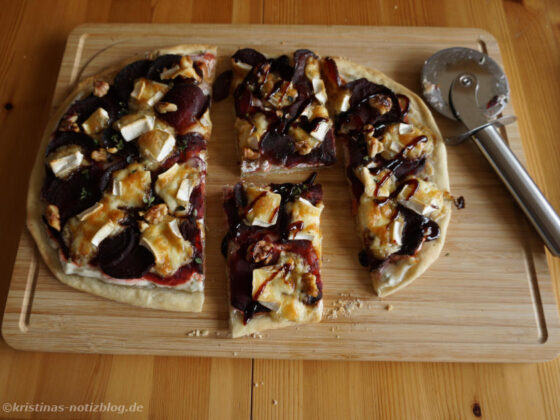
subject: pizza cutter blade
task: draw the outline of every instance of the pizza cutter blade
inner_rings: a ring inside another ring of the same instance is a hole
[[[560,256],[560,218],[498,132],[493,119],[504,109],[509,97],[509,88],[505,74],[496,62],[486,55],[475,50],[460,47],[439,51],[425,62],[422,72],[422,83],[426,100],[439,112],[449,118],[461,121],[470,133],[474,133],[471,138],[499,176],[524,212],[553,255]]]

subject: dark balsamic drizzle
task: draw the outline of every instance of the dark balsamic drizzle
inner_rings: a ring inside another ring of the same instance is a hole
[[[314,183],[318,174],[314,173],[303,182],[298,184],[291,183],[275,184],[270,185],[270,191],[281,195],[281,204],[276,210],[278,215],[276,223],[269,227],[250,226],[245,224],[243,220],[246,214],[247,207],[251,207],[258,198],[248,203],[243,184],[239,183],[227,192],[224,202],[224,210],[226,214],[229,229],[222,241],[221,251],[227,261],[230,280],[230,287],[231,305],[242,312],[245,323],[256,314],[270,312],[268,308],[258,303],[256,299],[264,287],[253,296],[252,291],[252,273],[254,269],[275,264],[281,251],[293,252],[302,256],[310,267],[310,272],[316,276],[319,295],[315,297],[309,296],[304,303],[313,305],[321,299],[322,293],[322,286],[319,268],[319,260],[311,241],[289,239],[294,232],[301,230],[303,226],[302,222],[290,223],[290,218],[285,209],[286,204],[294,201],[301,197],[316,205],[322,201],[322,186]],[[265,262],[255,262],[247,255],[252,246],[262,240],[273,246],[271,253],[272,260]],[[271,281],[283,270],[289,270],[284,266],[272,274],[265,282]]]
[[[253,66],[242,82],[236,88],[234,92],[234,99],[237,118],[248,119],[257,112],[265,115],[268,123],[268,129],[262,136],[259,147],[261,156],[272,164],[292,168],[301,164],[317,166],[335,164],[336,158],[333,129],[329,130],[320,145],[314,148],[310,153],[303,155],[298,152],[295,146],[295,141],[289,134],[290,127],[294,126],[299,117],[298,126],[310,134],[320,120],[308,121],[306,117],[299,118],[304,109],[312,102],[314,96],[313,87],[305,74],[305,65],[310,57],[317,57],[314,53],[308,50],[298,50],[294,52],[293,58],[294,66],[291,65],[287,56],[267,59],[262,54],[255,50],[247,48],[238,50],[231,58],[235,61]],[[281,99],[287,99],[288,104],[273,110],[264,103],[274,94],[280,92]],[[273,86],[271,91],[264,97],[260,88],[270,74],[274,75],[279,79]],[[286,96],[290,84],[297,90],[297,96]]]
[[[351,185],[354,209],[357,209],[360,198],[364,191],[364,186],[354,173],[355,168],[373,163],[371,171],[376,173],[389,169],[377,183],[374,192],[375,198],[384,183],[392,176],[399,185],[389,198],[375,199],[380,204],[390,198],[394,199],[406,186],[411,185],[410,190],[406,199],[410,199],[418,187],[418,180],[406,178],[417,173],[424,167],[426,160],[423,156],[413,159],[408,158],[409,151],[413,150],[416,145],[428,141],[427,137],[422,135],[415,138],[393,159],[387,160],[379,155],[369,158],[362,128],[367,124],[373,126],[373,136],[380,138],[390,124],[407,123],[410,100],[404,95],[396,94],[386,87],[369,81],[364,78],[345,84],[341,80],[335,61],[328,58],[324,61],[324,72],[327,81],[331,86],[348,90],[351,94],[350,107],[346,112],[340,114],[336,120],[336,129],[344,139],[349,153],[349,162],[346,173]],[[424,242],[437,239],[440,234],[439,224],[399,204],[393,216],[401,215],[404,219],[401,249],[384,260],[376,259],[367,247],[359,253],[359,261],[361,265],[369,267],[371,271],[380,271],[390,262],[408,255],[416,255]],[[381,95],[390,106],[383,113],[371,105],[370,99]]]

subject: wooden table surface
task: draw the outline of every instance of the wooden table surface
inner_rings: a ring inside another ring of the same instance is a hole
[[[252,418],[322,419],[387,418],[466,419],[470,418],[507,419],[560,418],[560,359],[544,364],[465,364],[286,361],[32,353],[14,351],[2,342],[0,346],[0,417],[109,418],[111,413],[32,413],[49,405],[105,403],[98,411],[121,405],[140,407],[119,418],[247,419]],[[423,0],[368,1],[262,0],[198,1],[188,0],[164,1],[146,0],[36,1],[0,0],[0,178],[2,185],[2,204],[0,208],[0,308],[2,313],[20,232],[24,223],[24,203],[29,173],[47,115],[67,35],[77,25],[85,22],[234,23],[331,24],[480,27],[494,34],[500,45],[531,173],[555,207],[560,210],[560,140],[560,119],[555,113],[560,111],[560,2],[555,0],[465,1]],[[548,258],[558,297],[560,259]],[[16,404],[16,410],[27,403],[27,412],[6,412]]]

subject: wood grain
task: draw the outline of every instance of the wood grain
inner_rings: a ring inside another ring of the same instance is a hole
[[[382,418],[474,418],[473,403],[479,403],[483,418],[499,419],[560,418],[560,363],[557,359],[550,363],[521,365],[487,364],[452,364],[255,361],[255,371],[266,372],[268,382],[253,395],[253,418],[274,418],[285,412],[269,410],[273,400],[260,398],[259,393],[279,378],[305,374],[306,381],[291,381],[291,389],[278,388],[269,396],[278,400],[278,407],[294,398],[294,417],[327,418],[375,417]],[[528,110],[519,121],[529,168],[556,208],[560,208],[560,166],[556,138],[560,128],[560,119],[548,116],[559,108],[557,70],[560,66],[560,15],[556,0],[502,1],[475,0],[455,2],[441,0],[365,1],[323,2],[308,0],[304,9],[295,1],[251,1],[250,11],[258,9],[260,13],[243,13],[254,23],[288,23],[446,26],[480,27],[490,31],[500,43],[516,109],[520,103]],[[26,160],[27,150],[34,150],[47,117],[46,106],[50,102],[66,38],[73,27],[82,22],[121,22],[126,21],[170,23],[177,22],[235,22],[237,10],[246,10],[245,1],[219,2],[150,1],[134,3],[127,8],[115,6],[122,1],[96,0],[77,2],[39,0],[35,1],[3,1],[0,17],[0,81],[0,128],[3,140],[0,152],[0,175],[2,180],[10,179],[3,186],[4,197],[10,197],[12,206],[0,206],[0,275],[5,279],[10,277],[24,217],[24,199],[31,159]],[[86,401],[93,395],[101,401],[115,401],[117,395],[125,395],[125,402],[138,398],[146,405],[152,400],[179,408],[186,406],[182,397],[172,400],[158,391],[168,379],[187,374],[187,363],[198,364],[200,359],[176,359],[172,364],[163,367],[157,383],[145,376],[128,393],[120,384],[133,384],[130,369],[153,371],[153,357],[68,355],[13,351],[4,344],[0,348],[0,400],[5,401],[59,401],[65,398],[74,402]],[[225,391],[209,388],[209,393],[183,411],[194,414],[190,418],[209,418],[203,409],[210,395],[224,395]],[[96,364],[96,375],[110,379],[106,382],[87,382],[84,375],[95,360],[107,360]],[[549,264],[556,286],[560,275],[560,260],[549,258]],[[6,280],[0,285],[0,306],[4,302],[9,284]],[[64,378],[69,386],[59,387],[58,374],[68,371]],[[248,402],[245,409],[234,418],[250,418]],[[250,372],[250,363],[231,361]],[[200,373],[196,381],[209,381],[208,373]],[[153,411],[133,418],[156,417],[158,412]],[[9,102],[15,106],[9,111],[2,106]],[[39,116],[30,123],[27,115]],[[248,389],[244,401],[251,401]],[[16,414],[0,413],[12,419]],[[17,416],[31,418],[32,413]],[[40,382],[52,385],[39,387]]]
[[[552,359],[560,350],[560,326],[542,247],[523,223],[511,197],[471,144],[448,148],[450,175],[453,193],[467,196],[467,208],[454,215],[443,257],[414,285],[388,298],[378,299],[372,292],[368,274],[357,263],[358,248],[342,164],[321,171],[317,180],[323,184],[326,208],[322,216],[326,318],[318,325],[267,332],[264,339],[226,339],[227,316],[226,285],[219,245],[224,232],[221,193],[223,186],[237,182],[239,170],[233,155],[233,105],[231,97],[211,108],[214,131],[209,146],[207,217],[207,279],[206,300],[203,313],[186,314],[144,310],[79,293],[57,282],[42,262],[26,232],[22,237],[2,327],[6,342],[18,349],[56,351],[210,356],[363,360],[529,361]],[[55,109],[77,82],[129,56],[157,47],[190,41],[215,44],[219,47],[218,73],[229,66],[229,58],[240,45],[253,45],[256,39],[271,54],[290,52],[303,45],[322,55],[343,55],[354,61],[376,68],[415,90],[418,86],[418,70],[426,56],[455,44],[476,48],[482,39],[489,54],[501,61],[495,39],[477,29],[455,29],[453,37],[444,38],[442,28],[401,28],[375,28],[310,26],[130,25],[90,25],[80,26],[69,36],[54,95]],[[328,317],[337,304],[345,304],[359,298],[360,306],[350,316]],[[522,159],[521,142],[515,124],[507,127],[509,143]],[[457,124],[436,117],[445,134],[460,128]],[[207,337],[186,337],[187,332],[199,329],[208,330]],[[267,177],[267,181],[286,181],[286,176]],[[304,179],[303,174],[289,176],[292,181]],[[391,312],[384,309],[389,304],[396,309]]]

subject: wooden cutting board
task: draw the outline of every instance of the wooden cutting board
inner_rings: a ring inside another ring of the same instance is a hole
[[[382,300],[374,296],[367,272],[358,264],[358,241],[350,212],[349,197],[341,164],[320,171],[318,180],[325,186],[325,207],[322,223],[324,234],[324,258],[325,316],[322,324],[265,332],[262,337],[227,338],[228,315],[224,261],[218,249],[225,230],[220,198],[222,185],[235,183],[239,173],[234,152],[233,111],[231,97],[211,108],[215,128],[209,148],[208,191],[207,294],[203,312],[196,315],[135,308],[80,292],[59,283],[45,267],[26,229],[22,232],[1,330],[7,343],[17,349],[48,351],[309,359],[441,361],[540,361],[554,358],[560,351],[560,323],[543,247],[488,164],[471,143],[448,148],[452,193],[466,197],[466,209],[454,212],[442,256],[421,278],[403,291]],[[456,45],[481,49],[501,63],[497,42],[489,33],[476,29],[320,26],[93,24],[78,27],[69,36],[54,95],[53,107],[60,103],[74,83],[120,60],[150,49],[184,43],[205,43],[219,45],[219,72],[228,67],[228,57],[239,47],[253,47],[272,54],[289,53],[298,48],[309,48],[321,55],[341,55],[362,64],[376,68],[415,91],[419,92],[419,73],[424,60],[438,50]],[[506,127],[507,137],[514,152],[523,160],[523,149],[516,124]],[[444,136],[458,132],[458,124],[436,116]],[[295,174],[281,179],[302,180],[305,174]],[[504,114],[514,114],[511,105]]]

